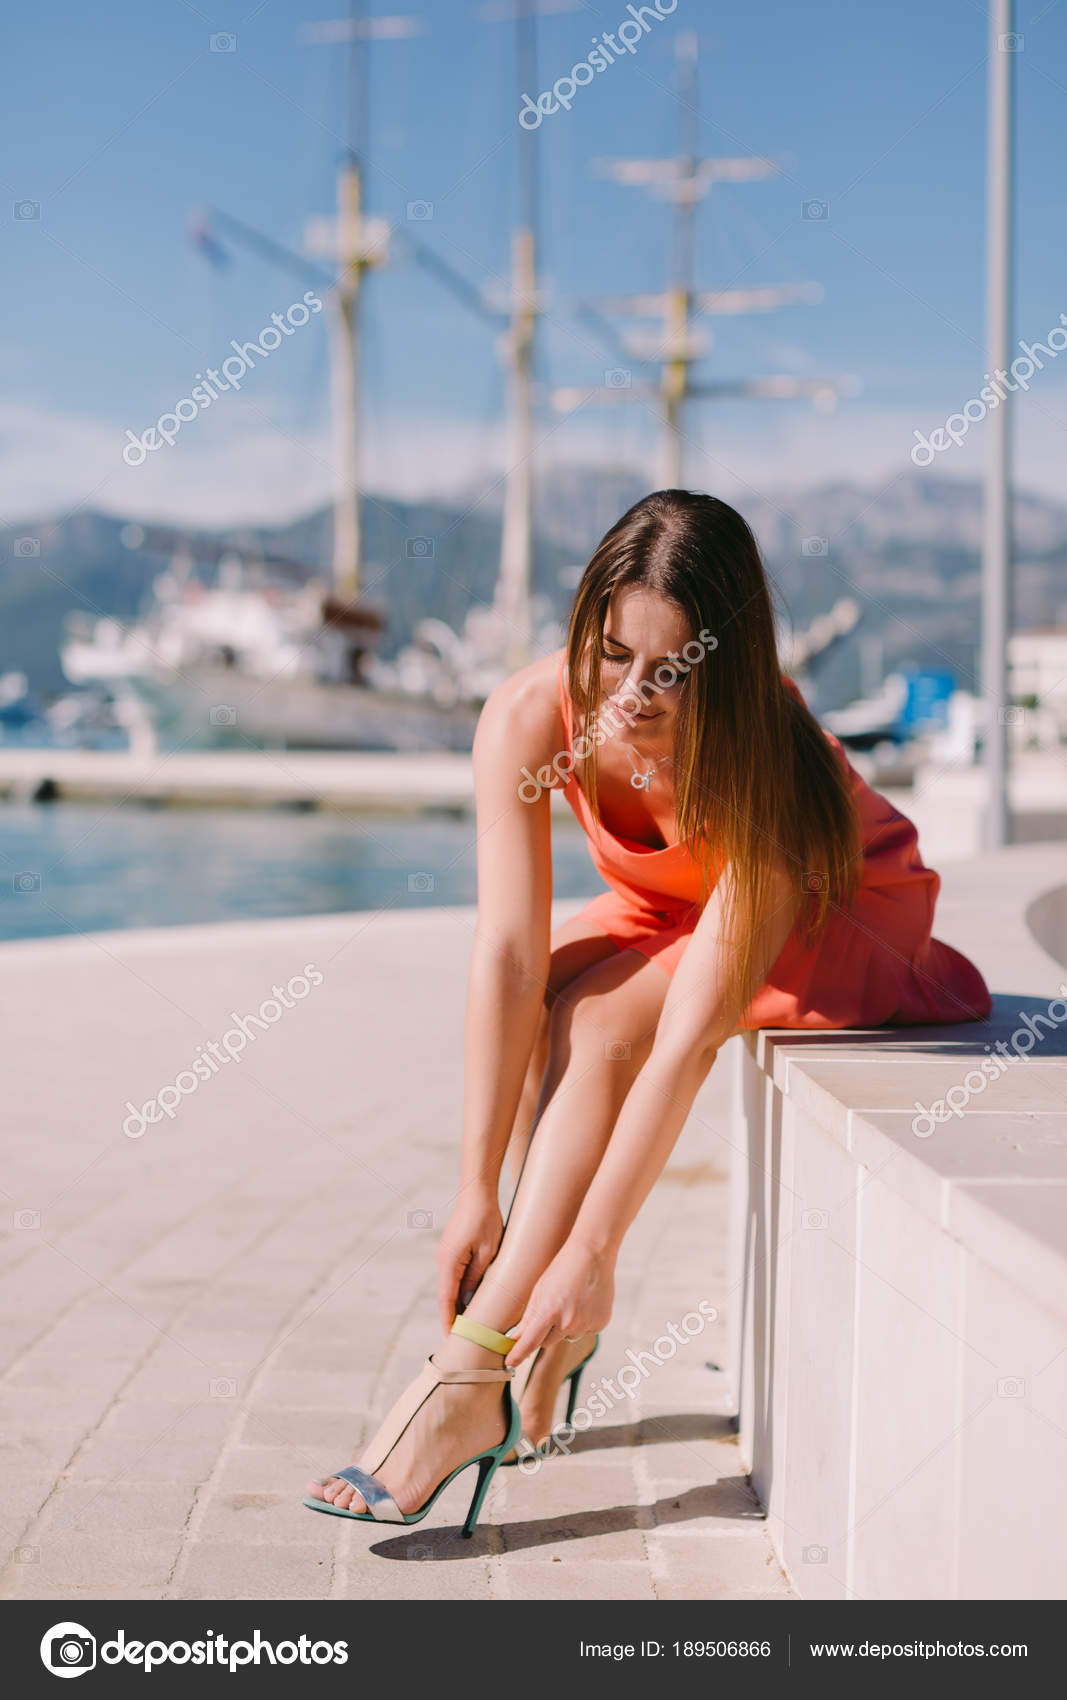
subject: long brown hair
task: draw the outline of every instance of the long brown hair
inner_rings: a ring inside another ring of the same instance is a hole
[[[577,729],[588,732],[597,725],[602,696],[603,632],[611,597],[624,586],[640,585],[675,604],[707,647],[703,658],[682,675],[673,751],[678,834],[702,869],[705,899],[717,877],[725,875],[724,982],[737,1006],[747,1007],[754,970],[753,941],[772,908],[775,866],[784,859],[808,944],[814,944],[835,905],[847,907],[860,873],[863,848],[846,769],[814,717],[784,678],[779,664],[770,592],[756,540],[741,514],[714,496],[664,489],[639,501],[605,534],[586,567],[575,594],[567,640],[567,670]],[[575,773],[598,823],[597,738],[588,737]]]

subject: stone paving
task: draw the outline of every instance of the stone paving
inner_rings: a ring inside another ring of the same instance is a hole
[[[721,1314],[534,1476],[500,1470],[473,1540],[458,1538],[471,1476],[454,1484],[420,1525],[389,1531],[311,1513],[299,1503],[306,1479],[347,1461],[436,1341],[433,1246],[454,1189],[461,1090],[462,993],[474,915],[469,910],[431,910],[34,941],[0,948],[8,1046],[3,1176],[2,1579],[2,1597],[228,1599],[307,1598],[792,1598],[739,1461],[722,1372],[726,1308],[725,1227],[729,1070],[713,1070],[666,1172],[631,1232],[619,1266],[616,1314],[587,1377],[586,1393],[707,1300]],[[160,1092],[235,1028],[246,1017],[244,1051],[206,1075],[188,1095]],[[156,1096],[177,1108],[154,1124],[128,1118]],[[260,1013],[278,985],[290,1001]],[[309,963],[323,980],[301,991]]]

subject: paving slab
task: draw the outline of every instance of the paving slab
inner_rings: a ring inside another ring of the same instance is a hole
[[[731,1068],[720,1058],[654,1193],[629,1234],[618,1269],[616,1311],[582,1389],[615,1388],[598,1414],[535,1474],[499,1471],[474,1539],[458,1538],[468,1489],[457,1481],[420,1525],[393,1531],[311,1514],[299,1503],[306,1480],[350,1458],[436,1341],[433,1248],[455,1188],[462,1081],[462,1011],[473,912],[459,909],[172,929],[0,946],[9,1060],[4,1086],[20,1111],[0,1135],[11,1197],[0,1220],[0,1285],[12,1323],[0,1389],[7,1438],[0,1592],[4,1598],[360,1599],[788,1598],[756,1497],[740,1469],[722,1376],[729,1305],[725,1255]],[[230,1066],[180,1101],[173,1117],[128,1137],[122,1121],[186,1068],[197,1051],[309,962],[320,965],[324,981]],[[55,1032],[64,1033],[64,1066],[55,1066]]]

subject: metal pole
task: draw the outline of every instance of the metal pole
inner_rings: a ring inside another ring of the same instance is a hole
[[[1009,617],[1009,579],[1011,555],[1010,453],[1010,395],[1006,391],[999,405],[988,413],[989,447],[984,520],[982,631],[982,689],[985,707],[984,760],[987,785],[984,843],[990,850],[1010,842],[1010,814],[1007,794],[1008,728],[1004,713],[1008,705],[1006,652]],[[987,361],[992,382],[1005,375],[1010,362],[1012,318],[1012,110],[1014,51],[1012,0],[991,0],[987,204]]]

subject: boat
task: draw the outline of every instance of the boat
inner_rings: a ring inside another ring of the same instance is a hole
[[[217,264],[227,238],[281,264],[322,289],[328,309],[336,475],[333,509],[333,559],[327,579],[320,568],[218,543],[164,535],[162,527],[126,526],[123,540],[129,548],[173,553],[169,568],[155,578],[146,615],[133,622],[73,615],[59,649],[65,676],[75,686],[105,687],[119,680],[145,700],[161,737],[199,744],[250,744],[299,749],[470,749],[479,710],[492,689],[513,670],[558,643],[558,625],[531,594],[533,347],[536,318],[534,233],[525,226],[514,232],[512,291],[506,304],[484,297],[424,243],[407,234],[402,241],[415,258],[493,324],[509,371],[509,452],[497,586],[491,606],[470,608],[458,632],[433,618],[416,627],[413,642],[390,660],[377,655],[385,627],[385,613],[365,599],[358,435],[360,310],[365,274],[388,263],[393,233],[383,219],[366,215],[360,157],[350,146],[338,170],[334,219],[312,218],[299,255],[226,213],[195,214],[190,227],[196,244]],[[393,40],[416,32],[417,19],[353,17],[306,31],[309,41],[348,45],[350,94],[362,85],[365,67],[355,61],[375,36]],[[518,10],[518,77],[527,78],[533,49],[533,15],[523,3]],[[532,206],[533,153],[520,136],[526,206]],[[349,136],[355,135],[360,116],[349,110]]]
[[[498,683],[532,658],[558,646],[562,633],[549,605],[531,595],[534,422],[534,347],[544,303],[538,279],[536,145],[528,131],[516,124],[518,226],[512,234],[510,285],[503,303],[491,288],[479,289],[408,231],[401,240],[413,257],[497,332],[508,378],[508,447],[497,580],[491,604],[469,608],[458,631],[436,617],[417,623],[412,642],[391,658],[381,655],[386,616],[365,599],[358,439],[360,310],[366,273],[388,266],[397,237],[383,219],[366,216],[359,153],[350,145],[337,173],[335,218],[311,220],[301,255],[217,208],[193,218],[193,239],[214,264],[232,242],[286,268],[322,291],[328,311],[336,468],[331,569],[279,559],[217,539],[190,539],[157,527],[124,527],[125,546],[170,556],[170,566],[153,581],[150,607],[137,622],[73,617],[60,650],[69,682],[100,687],[119,682],[146,703],[158,734],[172,742],[333,749],[468,749],[481,706]],[[675,270],[665,293],[603,302],[604,312],[663,320],[657,335],[614,329],[594,304],[581,304],[576,315],[626,366],[606,373],[603,389],[553,389],[546,397],[555,411],[630,400],[653,406],[664,424],[661,476],[664,487],[683,483],[688,404],[701,397],[810,397],[820,409],[832,404],[846,381],[779,374],[712,384],[694,381],[693,371],[712,345],[697,323],[706,316],[768,311],[821,296],[815,284],[699,290],[692,275],[696,206],[716,183],[773,178],[780,165],[765,158],[700,159],[696,145],[696,37],[685,33],[678,42],[679,156],[673,159],[608,162],[604,170],[618,182],[648,186],[673,204]],[[309,40],[348,45],[350,101],[363,83],[369,40],[415,33],[418,20],[353,17],[310,29]],[[849,632],[860,615],[854,603],[842,598],[794,651],[796,639],[784,644],[784,664],[796,670]],[[517,91],[536,87],[535,0],[518,0],[508,15],[515,24]],[[354,137],[361,115],[349,110],[348,135]]]
[[[859,750],[871,750],[881,743],[907,744],[917,737],[942,731],[948,726],[950,701],[957,692],[955,676],[948,670],[909,666],[887,674],[876,692],[841,709],[825,712],[821,717],[823,724],[844,746]]]
[[[19,732],[39,720],[38,709],[30,694],[29,682],[25,672],[10,670],[0,674],[0,733]]]

